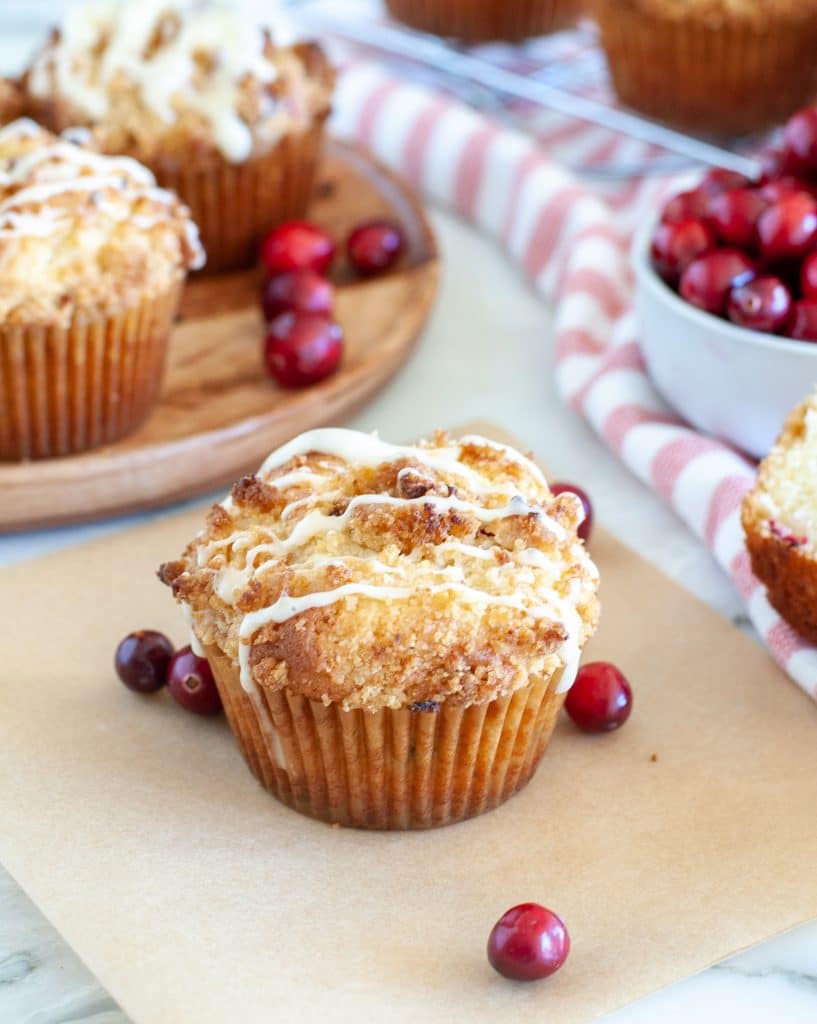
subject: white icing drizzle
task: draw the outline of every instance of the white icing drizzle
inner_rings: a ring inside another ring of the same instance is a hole
[[[250,76],[265,84],[277,78],[276,66],[264,55],[264,36],[260,24],[225,0],[138,0],[122,3],[117,0],[94,0],[73,8],[64,19],[60,41],[53,50],[47,49],[34,65],[29,87],[37,97],[51,93],[50,70],[52,66],[58,92],[93,121],[103,120],[110,112],[110,92],[113,80],[122,75],[135,84],[144,103],[163,123],[172,124],[177,118],[176,102],[202,115],[211,128],[216,145],[227,159],[235,163],[249,158],[254,143],[251,129],[237,112],[238,92],[243,77]],[[169,15],[179,22],[176,34],[164,35],[148,56],[147,50]],[[197,56],[207,54],[213,59],[205,75],[197,65]],[[98,64],[93,52],[101,41],[104,47]]]
[[[183,615],[188,629],[191,649],[198,657],[205,657],[205,653],[194,630],[194,623],[192,609],[184,602],[181,606]]]

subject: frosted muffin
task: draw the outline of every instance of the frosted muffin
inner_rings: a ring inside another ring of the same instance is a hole
[[[132,159],[105,157],[48,132],[23,118],[0,130],[0,459],[14,460],[70,454],[119,439],[139,424],[153,404],[161,382],[168,336],[187,269],[201,266],[204,256],[189,211],[174,195],[158,188],[151,173]]]
[[[587,0],[514,0],[510,2],[499,0],[386,0],[388,9],[393,17],[418,30],[442,36],[449,36],[471,43],[495,40],[518,41],[556,31],[575,25]]]
[[[270,32],[238,12],[233,4],[211,0],[95,0],[72,8],[60,29],[35,58],[23,81],[32,115],[55,131],[76,125],[90,127],[102,151],[131,155],[151,168],[162,186],[174,190],[188,204],[200,229],[210,270],[222,270],[252,264],[260,237],[279,221],[305,215],[313,187],[334,78],[321,50],[312,44],[276,45]]]
[[[743,503],[742,519],[754,572],[765,585],[770,603],[803,637],[817,644],[817,394],[792,413],[776,445],[760,467],[756,486]]]
[[[405,829],[451,824],[497,806],[526,783],[540,760],[578,666],[580,651],[597,624],[597,572],[576,533],[583,511],[575,495],[552,496],[536,464],[511,449],[475,436],[456,441],[441,433],[415,447],[399,447],[353,431],[332,429],[307,432],[271,455],[256,475],[238,482],[179,560],[165,564],[159,572],[187,613],[194,637],[211,664],[229,719],[248,764],[263,785],[290,807],[325,821],[366,828]]]
[[[624,103],[654,118],[697,132],[736,135],[757,131],[781,122],[814,97],[817,86],[817,73],[813,56],[817,40],[817,0],[591,0],[616,92]]]

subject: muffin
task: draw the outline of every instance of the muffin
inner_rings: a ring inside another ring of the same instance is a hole
[[[155,399],[161,383],[167,341],[187,269],[200,266],[204,257],[189,211],[174,195],[158,188],[151,173],[132,159],[103,156],[49,132],[22,118],[0,130],[0,460],[43,458],[79,452],[123,437],[143,420]]]
[[[592,0],[615,91],[625,104],[649,116],[692,131],[733,136],[758,131],[785,120],[795,110],[813,98],[817,87],[817,69],[813,57],[817,41],[817,0]]]
[[[163,565],[159,574],[183,606],[197,646],[209,660],[233,731],[250,768],[266,788],[289,807],[324,821],[364,828],[407,829],[452,824],[498,806],[527,782],[541,758],[578,665],[581,648],[596,627],[598,574],[576,533],[584,513],[575,494],[552,495],[535,463],[509,448],[475,436],[456,441],[441,433],[414,447],[399,447],[350,430],[326,429],[307,432],[272,454],[257,473],[238,482],[179,560]]]
[[[469,44],[494,40],[520,41],[526,38],[553,32],[575,25],[585,5],[585,0],[515,0],[503,3],[499,0],[386,0],[388,10],[394,18],[417,30],[443,36],[451,36]]]
[[[252,264],[260,237],[278,222],[305,215],[310,200],[321,150],[324,122],[329,114],[333,75],[319,47],[309,44],[276,46],[269,31],[244,17],[232,4],[210,0],[170,0],[157,2],[88,2],[73,8],[25,73],[23,85],[31,115],[56,132],[75,125],[89,127],[103,152],[130,155],[152,169],[161,186],[174,190],[191,209],[208,255],[208,271],[222,271]]]
[[[769,601],[789,624],[810,642],[817,643],[817,394],[791,414],[777,445],[760,466],[756,487],[744,499],[742,519],[754,573],[766,587]]]

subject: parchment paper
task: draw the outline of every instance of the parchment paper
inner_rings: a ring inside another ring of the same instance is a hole
[[[532,784],[498,811],[449,829],[416,834],[380,834],[328,828],[281,807],[256,784],[241,760],[225,722],[202,720],[181,711],[166,694],[142,699],[117,683],[110,663],[117,640],[134,628],[155,626],[185,641],[180,615],[153,573],[161,560],[175,556],[201,523],[202,512],[189,513],[3,572],[0,581],[2,640],[0,736],[0,858],[138,1024],[293,1022],[574,1022],[607,1011],[817,914],[817,709],[782,677],[763,650],[599,529],[591,547],[602,571],[603,626],[589,656],[614,660],[628,673],[636,693],[633,717],[618,734],[587,737],[563,722]],[[543,902],[565,917],[574,943],[566,968],[545,983],[510,984],[489,969],[483,947],[498,914],[524,899]]]

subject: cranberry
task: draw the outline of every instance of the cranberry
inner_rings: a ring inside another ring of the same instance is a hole
[[[790,168],[787,151],[781,148],[771,147],[760,154],[761,164],[761,174],[758,182],[762,185],[779,180],[790,172]]]
[[[749,280],[754,276],[754,268],[748,257],[743,253],[734,249],[718,249],[705,254],[697,258],[683,273],[680,284],[680,294],[687,302],[711,313],[719,315],[725,312],[729,294],[732,288]]]
[[[799,181],[790,177],[783,177],[778,180],[763,184],[758,190],[760,194],[766,201],[767,205],[771,205],[796,193],[804,191],[803,184]]]
[[[790,337],[796,340],[810,341],[817,342],[817,299],[804,299],[793,304],[791,320],[785,333]]]
[[[355,268],[360,274],[368,276],[377,274],[391,267],[399,257],[404,247],[404,238],[401,228],[393,222],[383,220],[368,222],[360,225],[351,232],[347,241],[347,248],[350,260]]]
[[[702,219],[707,216],[709,205],[709,195],[698,189],[680,193],[668,201],[662,212],[661,218],[663,222],[672,223],[690,219]]]
[[[782,329],[788,321],[792,306],[792,299],[790,291],[780,279],[772,276],[762,276],[733,289],[729,299],[728,308],[729,319],[740,326],[759,331],[776,332]]]
[[[755,245],[757,237],[757,220],[768,206],[768,202],[757,189],[741,188],[714,197],[710,205],[710,223],[722,241],[731,246],[748,249]]]
[[[550,485],[550,490],[555,496],[566,492],[575,494],[580,499],[584,513],[584,519],[578,528],[577,532],[579,537],[585,542],[589,541],[592,530],[593,520],[594,516],[592,504],[588,495],[583,489],[573,484],[564,482],[557,482]]]
[[[718,196],[735,189],[742,189],[750,184],[749,178],[737,172],[721,168],[712,168],[704,177],[699,187],[702,192],[711,197]]]
[[[115,655],[115,669],[121,681],[129,688],[137,692],[146,694],[157,691],[165,685],[167,668],[174,653],[174,648],[170,640],[162,633],[152,630],[140,630],[125,637],[118,646]]]
[[[658,225],[651,245],[651,256],[653,264],[660,275],[671,284],[676,284],[686,267],[699,256],[715,247],[716,241],[712,232],[701,220],[682,220],[675,222],[664,222]]]
[[[498,973],[512,980],[529,981],[541,979],[552,975],[564,964],[570,949],[569,935],[563,921],[552,911],[536,903],[524,903],[507,910],[495,924],[489,936],[487,950],[490,963]]]
[[[339,364],[343,348],[343,332],[337,323],[324,315],[285,312],[274,319],[269,326],[265,346],[265,359],[269,374],[283,387],[306,386],[322,379],[332,373]]]
[[[785,260],[800,257],[809,251],[817,240],[817,201],[810,195],[804,192],[798,192],[782,198],[762,213],[757,222],[758,237],[762,254],[769,260]]]
[[[615,730],[625,723],[632,711],[632,691],[624,675],[612,664],[604,662],[594,662],[584,666],[579,670],[574,684],[567,694],[565,707],[570,717],[581,730],[591,733],[601,733]]]
[[[312,270],[319,274],[325,274],[335,254],[335,245],[330,236],[322,229],[305,221],[291,221],[280,225],[269,233],[261,242],[260,251],[261,260],[270,276],[294,270]]]
[[[784,134],[784,139],[787,151],[796,160],[798,165],[805,171],[817,171],[817,107],[811,106],[796,113],[790,118],[785,127]]]
[[[817,299],[817,252],[812,252],[805,260],[802,265],[800,276],[800,285],[803,297],[806,299]]]
[[[262,308],[268,322],[283,312],[290,311],[307,313],[330,314],[332,309],[333,289],[331,283],[325,278],[311,270],[297,270],[279,274],[266,281],[262,293]]]
[[[167,671],[167,683],[169,691],[178,703],[187,710],[202,715],[213,715],[222,710],[222,704],[211,669],[207,660],[194,654],[191,647],[187,646],[179,650],[172,659]]]

